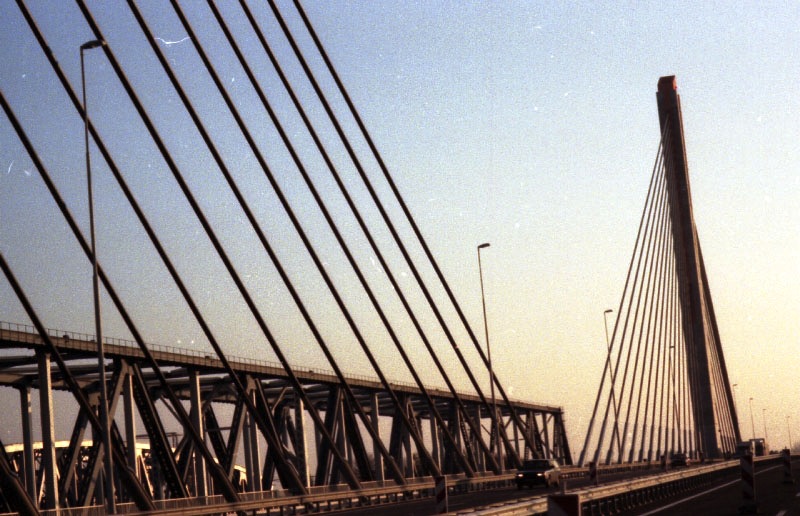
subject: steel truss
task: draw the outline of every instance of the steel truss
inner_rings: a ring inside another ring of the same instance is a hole
[[[393,481],[377,444],[355,418],[354,401],[346,396],[336,376],[324,371],[297,372],[306,398],[324,418],[325,427],[333,439],[333,446],[307,422],[308,409],[280,366],[232,360],[231,364],[266,425],[267,433],[261,430],[218,359],[196,354],[153,350],[154,357],[161,366],[170,392],[188,407],[193,429],[209,444],[215,461],[238,492],[266,491],[284,486],[275,466],[280,460],[292,465],[305,487],[340,485],[347,470],[355,471],[360,481]],[[54,408],[52,390],[67,390],[88,402],[78,407],[69,440],[56,446],[56,435],[44,436],[53,446],[54,465],[48,466],[46,447],[33,442],[29,430],[22,445],[10,446],[0,462],[5,481],[18,487],[3,491],[5,506],[17,511],[25,503],[44,509],[48,478],[54,479],[60,507],[87,506],[102,500],[102,447],[90,421],[96,420],[99,400],[98,371],[92,359],[95,343],[86,336],[51,331],[46,334],[67,368],[45,373],[53,356],[41,335],[29,327],[1,323],[0,348],[20,353],[0,359],[0,384],[20,391],[22,429],[30,429],[30,398],[32,390],[38,390],[45,409],[75,412],[75,404]],[[162,384],[134,344],[111,340],[107,345],[110,414],[119,476],[115,479],[119,501],[153,501],[211,495],[223,492],[186,428],[174,425],[175,414]],[[385,441],[392,460],[401,466],[405,480],[429,474],[421,458],[427,453],[445,475],[465,472],[454,456],[460,454],[475,462],[475,471],[485,470],[477,440],[464,420],[468,418],[478,427],[487,426],[492,416],[476,395],[461,394],[464,413],[448,391],[432,390],[431,397],[455,437],[456,447],[447,441],[424,396],[411,385],[394,385],[406,415],[426,446],[424,455],[414,442],[381,382],[351,378],[355,400],[369,417],[375,434]],[[510,421],[511,408],[503,402],[497,404],[512,447],[521,457],[544,456],[570,463],[562,409],[555,407],[516,402],[513,408],[523,417],[528,440],[538,445],[532,450]]]

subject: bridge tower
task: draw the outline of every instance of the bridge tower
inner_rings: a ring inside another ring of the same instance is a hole
[[[596,463],[651,461],[676,453],[687,453],[696,458],[715,458],[733,452],[741,437],[734,403],[693,213],[680,101],[674,75],[659,79],[657,97],[661,137],[627,278],[608,344],[608,354],[579,464],[591,459]],[[594,446],[593,456],[586,454]]]
[[[657,100],[661,131],[664,136],[663,148],[670,213],[678,280],[679,296],[683,312],[683,332],[686,345],[688,374],[698,449],[708,457],[716,457],[728,448],[721,438],[723,428],[730,427],[734,428],[736,442],[740,440],[739,426],[726,367],[693,214],[680,100],[675,76],[664,76],[658,81]],[[714,382],[714,360],[718,361],[721,378],[719,382]],[[727,407],[715,407],[715,400],[725,403]],[[716,388],[723,392],[714,392]]]

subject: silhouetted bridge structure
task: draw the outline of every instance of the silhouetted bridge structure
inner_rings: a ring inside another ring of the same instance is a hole
[[[191,460],[193,447],[187,433],[171,436],[155,405],[167,397],[134,342],[111,339],[106,341],[112,417],[121,420],[123,432],[114,423],[114,438],[125,444],[125,464],[142,478],[156,500],[172,497],[162,490],[172,482],[190,485],[189,493],[198,497],[205,485],[209,494],[215,491],[202,463]],[[238,457],[247,477],[239,479],[244,491],[273,491],[274,461],[267,455],[263,461],[256,427],[218,359],[193,350],[150,345],[151,353],[165,373],[171,393],[190,406],[190,415],[203,414],[197,426],[206,437],[228,476],[233,477]],[[33,351],[25,355],[6,355],[0,359],[0,385],[18,390],[22,408],[20,420],[24,437],[22,460],[11,461],[27,486],[40,486],[52,474],[71,507],[84,505],[93,496],[97,449],[85,450],[85,438],[92,433],[86,415],[76,417],[69,445],[59,450],[56,470],[48,472],[41,452],[35,461],[30,408],[32,390],[39,391],[40,407],[53,407],[52,391],[71,389],[61,372],[49,370],[49,355],[43,338],[30,327],[0,322],[0,349]],[[285,445],[306,486],[335,486],[344,480],[321,434],[310,429],[302,400],[295,393],[281,364],[229,357],[232,369],[244,379],[253,398],[265,403],[278,440]],[[386,469],[380,449],[374,445],[367,449],[350,402],[344,398],[338,378],[331,371],[295,369],[314,410],[326,414],[325,425],[356,470],[368,472],[384,485]],[[400,465],[404,480],[428,475],[384,387],[373,378],[348,376],[347,380],[378,436],[388,431],[390,456]],[[66,363],[73,379],[95,405],[99,402],[96,345],[91,336],[51,330],[49,336]],[[409,383],[391,383],[392,388],[403,401],[406,413],[425,438],[431,456],[448,472],[459,471],[452,448],[444,444],[437,423],[419,389]],[[530,439],[541,444],[540,454],[567,461],[562,408],[516,401],[512,406],[535,433]],[[439,412],[447,415],[447,423],[462,450],[475,447],[475,439],[460,419],[453,396],[444,389],[428,388]],[[468,414],[488,427],[492,417],[476,395],[460,394]],[[510,427],[511,445],[516,454],[526,456],[523,437]],[[43,428],[44,450],[55,444],[55,437]],[[142,439],[147,446],[147,463],[135,452]],[[504,421],[509,417],[510,407],[501,402],[497,409]],[[178,479],[170,479],[170,457],[174,457]],[[224,418],[217,414],[220,406],[231,406]],[[42,413],[41,421],[52,420],[53,414]],[[28,487],[31,497],[37,497],[37,489]],[[485,464],[478,464],[478,470],[485,471]],[[139,435],[140,424],[147,432]]]
[[[343,484],[362,493],[365,486],[388,482],[402,489],[421,477],[473,479],[489,475],[503,480],[528,457],[553,458],[572,465],[562,408],[510,400],[396,184],[300,3],[280,8],[271,0],[254,12],[245,1],[185,12],[176,1],[162,11],[136,6],[96,15],[82,0],[60,12],[33,13],[23,0],[7,13],[20,27],[18,52],[37,48],[37,72],[46,77],[44,99],[57,96],[63,104],[43,127],[34,114],[42,109],[29,90],[0,83],[4,127],[12,131],[62,218],[51,226],[63,232],[93,268],[96,333],[92,336],[50,330],[32,299],[30,287],[14,273],[24,267],[0,249],[0,269],[31,324],[0,324],[0,384],[17,389],[21,406],[22,459],[0,452],[0,488],[6,508],[31,515],[46,509],[100,505],[114,513],[118,502],[130,502],[140,510],[154,510],[157,502],[215,498],[237,507],[247,491],[260,492],[278,487],[296,496]],[[692,213],[679,102],[672,77],[659,82],[660,143],[651,183],[592,418],[579,462],[650,462],[675,451],[714,458],[731,452],[740,436]],[[163,274],[208,343],[208,353],[153,346],[145,340],[129,291],[117,286],[130,274],[96,253],[89,150],[114,180],[118,195]],[[292,363],[287,353],[297,341],[279,338],[280,312],[265,308],[265,299],[243,273],[220,218],[238,220],[247,227],[257,270],[268,270],[295,315],[292,324],[326,360],[330,372]],[[226,355],[201,293],[216,276],[225,276],[228,291],[245,307],[235,316],[251,321],[274,364]],[[174,179],[171,200],[184,206],[197,237],[221,269],[199,280],[170,248],[172,231],[147,185]],[[84,128],[90,227],[87,236],[69,207],[82,201],[64,193],[64,170],[52,164],[65,140]],[[118,93],[114,117],[88,116],[83,53],[105,62],[109,83]],[[151,24],[185,34],[190,66],[177,66]],[[132,340],[105,340],[100,317],[101,290]],[[369,367],[353,376],[331,348],[344,334]],[[69,445],[56,455],[53,409],[74,415]],[[88,40],[61,41],[59,13],[80,24]],[[393,362],[414,381],[392,381],[375,354],[390,348]],[[41,451],[35,455],[30,404],[33,390],[39,395]],[[255,180],[271,198],[255,197],[242,185]],[[141,439],[149,444],[148,464],[141,464],[135,452]],[[69,391],[68,407],[55,407],[53,390]],[[231,85],[220,70],[232,67],[245,79]],[[140,154],[155,159],[158,172],[143,172]],[[117,129],[138,126],[137,138],[120,138]],[[268,145],[250,124],[274,130]],[[247,476],[243,483],[233,481],[240,458]],[[54,266],[53,283],[71,274]],[[79,47],[82,89],[75,88]],[[491,401],[479,378],[490,377]],[[234,208],[215,206],[219,194]],[[214,189],[197,194],[214,176]],[[88,435],[94,444],[88,453],[82,445]],[[192,136],[190,151],[179,138]],[[299,132],[305,137],[301,146],[292,140]],[[243,181],[242,168],[255,174]],[[427,365],[418,365],[419,349]]]

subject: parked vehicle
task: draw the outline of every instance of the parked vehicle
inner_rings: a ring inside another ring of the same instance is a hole
[[[737,458],[748,454],[754,456],[763,456],[768,454],[768,448],[764,438],[756,438],[738,443],[734,458]]]
[[[518,471],[516,475],[516,479],[517,488],[521,490],[523,486],[533,487],[535,485],[542,485],[546,487],[556,487],[559,485],[560,471],[560,467],[557,461],[544,459],[537,459],[524,461],[522,467]]]
[[[686,453],[673,453],[671,457],[671,461],[670,463],[671,467],[685,467],[691,465],[691,460]]]
[[[755,456],[764,456],[768,454],[768,448],[766,442],[764,438],[755,438],[750,440],[753,444],[755,452]]]
[[[740,458],[746,455],[755,455],[754,443],[751,441],[743,441],[738,443],[733,458]]]

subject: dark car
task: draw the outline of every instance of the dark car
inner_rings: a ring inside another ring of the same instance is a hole
[[[536,485],[542,485],[546,487],[557,486],[559,485],[560,468],[558,462],[554,460],[539,459],[527,460],[523,462],[522,467],[518,471],[515,478],[518,490],[524,486],[532,487]]]
[[[674,453],[671,457],[671,461],[670,463],[671,467],[683,467],[688,466],[692,463],[688,456],[684,453]]]

